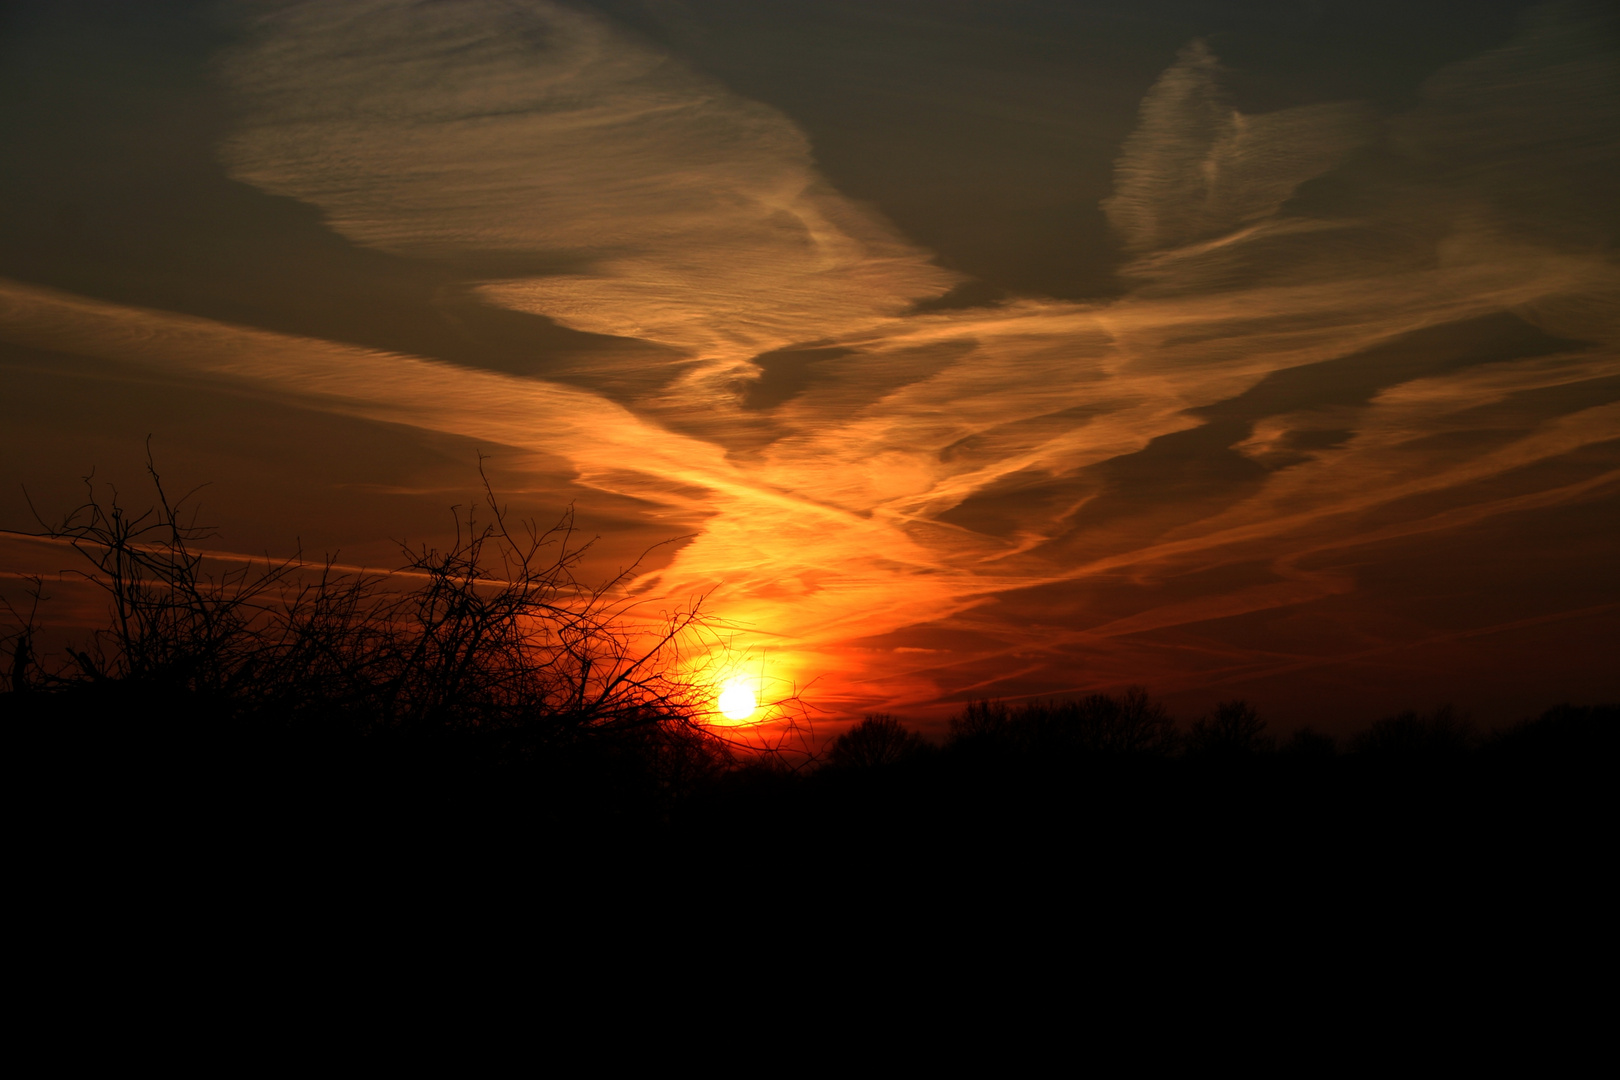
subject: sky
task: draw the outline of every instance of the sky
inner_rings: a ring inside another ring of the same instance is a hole
[[[600,578],[636,564],[632,593],[648,612],[703,603],[733,655],[813,707],[829,731],[868,712],[892,712],[932,731],[967,699],[1061,697],[1144,684],[1184,716],[1241,696],[1280,726],[1342,730],[1393,711],[1449,703],[1495,724],[1558,702],[1620,698],[1620,15],[1603,2],[1097,0],[369,0],[133,4],[54,1],[0,7],[0,528],[24,529],[75,504],[90,471],[139,504],[147,436],[167,485],[196,495],[225,552],[309,555],[385,569],[399,564],[399,540],[444,542],[454,506],[477,499],[479,455],[514,510],[550,521],[572,504]],[[60,551],[14,538],[0,541],[9,576],[59,568]],[[86,600],[58,581],[66,623]]]

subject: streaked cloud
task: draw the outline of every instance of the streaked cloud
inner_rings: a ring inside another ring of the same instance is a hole
[[[1301,183],[1325,172],[1368,141],[1374,129],[1363,108],[1353,103],[1304,106],[1248,116],[1227,105],[1218,59],[1201,40],[1187,46],[1174,65],[1161,76],[1142,103],[1138,128],[1127,140],[1116,166],[1115,194],[1104,202],[1105,211],[1128,251],[1143,252],[1175,248],[1225,235],[1274,215]]]
[[[360,243],[397,253],[458,261],[573,265],[578,271],[486,281],[480,291],[494,303],[549,316],[575,329],[642,338],[688,350],[699,361],[698,388],[677,390],[688,403],[718,392],[750,356],[795,342],[844,333],[948,290],[957,281],[870,210],[839,196],[815,172],[807,139],[784,115],[734,94],[585,13],[551,3],[421,3],[374,0],[368,3],[279,5],[256,19],[252,42],[225,58],[221,69],[241,100],[245,117],[221,151],[234,176],[322,207],[335,230]]]
[[[683,374],[619,403],[589,389],[0,282],[0,335],[13,342],[247,384],[316,407],[540,452],[565,461],[582,483],[702,520],[701,530],[644,589],[712,596],[743,644],[767,645],[798,680],[826,674],[828,699],[854,707],[923,705],[943,693],[994,692],[1048,674],[1078,652],[1106,653],[1126,638],[1355,593],[1358,577],[1333,554],[1408,537],[1466,530],[1491,517],[1615,497],[1620,471],[1620,274],[1609,242],[1619,204],[1599,197],[1620,173],[1620,58],[1575,8],[1546,8],[1515,42],[1436,74],[1416,108],[1387,119],[1356,103],[1324,103],[1246,116],[1227,102],[1218,58],[1202,43],[1189,44],[1142,101],[1138,128],[1121,149],[1107,214],[1131,259],[1126,296],[1087,304],[1026,296],[987,309],[919,310],[957,281],[870,209],[840,195],[817,172],[808,141],[787,116],[736,95],[602,20],[555,4],[276,4],[255,17],[249,41],[219,61],[242,115],[220,152],[235,178],[317,206],[338,234],[381,251],[460,266],[484,303],[544,315],[576,329],[643,339],[682,350]],[[1097,582],[1124,582],[1134,600],[1030,620],[1027,596]],[[975,646],[885,637],[916,627],[973,632]],[[1234,649],[1222,662],[1251,670],[1298,660]]]

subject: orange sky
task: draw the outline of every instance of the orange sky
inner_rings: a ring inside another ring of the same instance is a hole
[[[194,40],[132,41],[41,15],[8,29],[8,54],[37,61],[19,80],[59,121],[10,120],[37,149],[14,173],[0,286],[0,368],[6,412],[1,525],[26,527],[18,484],[59,503],[90,466],[133,477],[149,432],[167,473],[216,485],[202,499],[235,550],[340,550],[345,561],[390,566],[392,538],[431,536],[476,489],[476,452],[517,505],[545,517],[572,499],[608,573],[664,539],[633,588],[654,606],[703,596],[741,654],[837,720],[880,709],[930,722],[967,697],[1062,694],[1144,682],[1188,713],[1223,697],[1248,696],[1284,723],[1336,724],[1448,699],[1487,718],[1620,691],[1611,655],[1620,623],[1620,285],[1614,176],[1620,175],[1620,49],[1599,7],[1557,3],[1511,13],[1498,37],[1413,75],[1403,97],[1322,100],[1320,86],[1241,99],[1248,71],[1223,62],[1220,33],[1132,46],[1154,62],[1111,139],[1087,130],[1107,191],[1086,204],[1106,245],[1075,229],[1075,266],[1107,263],[1109,286],[1020,283],[968,244],[939,251],[904,229],[909,203],[846,193],[820,157],[837,132],[735,88],[747,80],[607,5],[369,2],[210,6]],[[869,93],[939,98],[934,124],[950,125],[949,85],[918,76],[915,62]],[[889,27],[902,58],[957,30],[944,22]],[[919,167],[917,191],[952,182]]]

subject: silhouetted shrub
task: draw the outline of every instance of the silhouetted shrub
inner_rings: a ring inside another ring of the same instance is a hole
[[[342,574],[329,565],[310,576],[297,559],[225,566],[199,552],[198,543],[213,534],[169,498],[148,458],[158,505],[133,515],[90,485],[86,501],[43,533],[73,546],[91,566],[83,575],[108,598],[108,626],[50,672],[32,655],[32,616],[10,635],[12,700],[29,687],[49,692],[43,711],[77,710],[137,729],[152,722],[122,714],[163,702],[158,723],[204,725],[210,735],[191,734],[198,746],[232,732],[295,729],[326,738],[338,731],[435,741],[436,751],[488,764],[543,760],[562,784],[573,774],[638,775],[661,786],[687,787],[704,781],[731,761],[726,741],[707,724],[716,690],[682,661],[684,652],[712,645],[696,608],[669,614],[657,630],[632,632],[625,620],[630,607],[612,596],[626,575],[597,587],[585,587],[574,574],[590,544],[575,543],[571,510],[549,529],[510,520],[485,481],[484,523],[471,512],[455,514],[455,538],[447,549],[404,547],[405,564],[394,574]]]
[[[10,653],[10,662],[5,671],[7,688],[12,694],[23,695],[32,689],[33,675],[38,663],[34,650],[34,642],[37,631],[37,617],[38,607],[43,598],[43,581],[37,577],[30,579],[29,595],[32,602],[27,613],[18,610],[9,599],[0,598],[0,605],[8,618],[10,626],[4,633],[0,633],[0,656]]]

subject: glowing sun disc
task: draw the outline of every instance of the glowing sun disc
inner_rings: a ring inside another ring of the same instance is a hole
[[[721,713],[728,719],[736,721],[745,719],[752,715],[757,707],[755,695],[746,685],[732,684],[721,693],[718,702]]]

